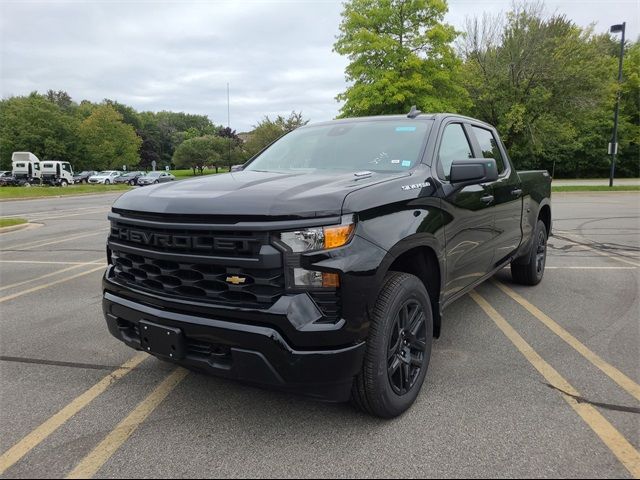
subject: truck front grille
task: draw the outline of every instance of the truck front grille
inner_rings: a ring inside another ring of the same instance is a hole
[[[109,243],[114,280],[123,285],[163,296],[226,305],[239,305],[258,308],[269,308],[285,293],[285,278],[281,252],[270,245],[269,234],[261,232],[231,232],[210,230],[206,228],[191,229],[177,222],[154,223],[148,226],[122,216],[117,220],[112,219]]]

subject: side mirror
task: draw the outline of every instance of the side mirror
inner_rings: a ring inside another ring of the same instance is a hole
[[[498,176],[497,164],[494,158],[475,158],[473,159],[456,160],[452,163],[449,180],[453,184],[465,184],[469,185],[490,182],[497,180]]]
[[[243,169],[243,165],[233,165],[230,170],[230,172],[235,172],[244,170]]]

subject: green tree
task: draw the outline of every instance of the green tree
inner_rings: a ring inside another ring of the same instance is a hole
[[[205,166],[214,166],[217,173],[220,166],[226,163],[229,149],[229,139],[213,135],[207,135],[188,139],[181,143],[176,149],[173,156],[173,162],[177,168],[191,168],[195,176],[197,169],[201,174]],[[237,152],[231,151],[237,157]]]
[[[619,157],[616,167],[617,175],[640,177],[640,42],[635,42],[628,47],[625,53],[623,68],[623,80],[621,91],[619,139]]]
[[[140,159],[138,154],[142,141],[135,131],[132,126],[124,123],[122,115],[109,105],[102,105],[95,108],[92,114],[81,122],[79,129],[79,141],[93,169],[102,170],[109,168],[120,168],[124,165],[134,166],[139,164]]]
[[[73,116],[64,113],[58,104],[50,101],[45,97],[34,92],[30,95],[25,97],[14,97],[0,101],[0,169],[11,169],[11,156],[14,151],[30,151],[41,159],[53,159],[69,161],[77,168],[78,162],[76,141],[79,123]]]
[[[457,34],[453,27],[442,22],[448,10],[446,0],[349,0],[344,4],[340,33],[334,46],[335,52],[347,56],[350,62],[346,69],[346,80],[352,84],[336,98],[345,102],[341,110],[341,116],[355,116],[406,113],[413,104],[425,111],[459,111],[468,105],[468,97],[459,80],[461,63],[452,46]]]
[[[302,112],[298,112],[292,111],[290,115],[286,117],[279,115],[272,121],[267,115],[258,124],[254,126],[254,130],[250,133],[244,147],[245,157],[248,158],[258,153],[264,148],[285,134],[307,124],[310,120],[304,118]]]
[[[461,50],[464,57],[464,83],[474,104],[466,113],[495,125],[501,133],[517,168],[547,168],[558,176],[585,176],[606,167],[606,131],[610,130],[611,122],[605,113],[610,108],[613,93],[612,74],[615,68],[607,37],[594,35],[591,28],[582,29],[561,15],[545,16],[542,3],[520,3],[505,18],[486,16],[481,20],[475,19],[468,22]]]

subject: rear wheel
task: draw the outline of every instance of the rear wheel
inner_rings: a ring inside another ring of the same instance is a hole
[[[111,182],[109,180],[105,180],[104,184],[107,185],[109,185]]]
[[[544,273],[546,263],[547,245],[548,236],[546,227],[543,221],[538,220],[534,234],[532,244],[530,250],[526,256],[514,261],[511,265],[511,269],[513,280],[518,283],[531,286],[536,285],[542,280]]]
[[[392,272],[387,277],[378,298],[371,321],[371,325],[362,370],[353,382],[352,401],[357,407],[373,415],[384,418],[393,418],[403,413],[415,402],[425,378],[430,359],[433,336],[433,320],[429,296],[422,282],[416,277],[407,273]]]

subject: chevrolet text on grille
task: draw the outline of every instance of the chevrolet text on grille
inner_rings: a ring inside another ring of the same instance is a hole
[[[255,243],[255,239],[217,237],[209,235],[180,235],[150,232],[119,227],[112,227],[111,232],[112,237],[124,241],[157,247],[176,248],[184,248],[202,250],[215,250],[228,251],[247,252],[251,250],[251,245]]]

